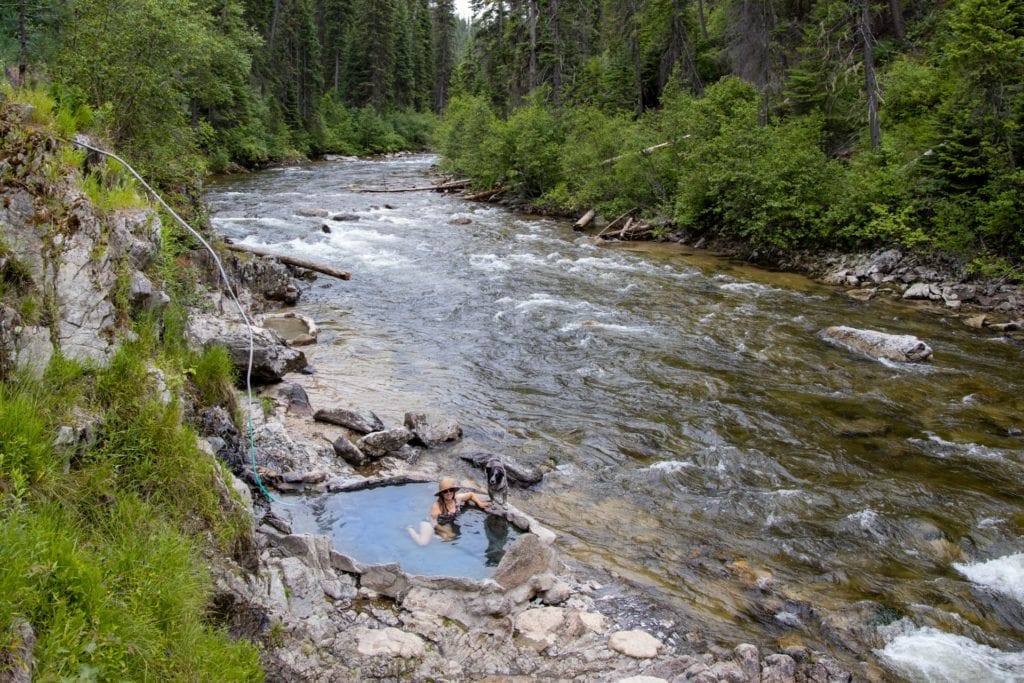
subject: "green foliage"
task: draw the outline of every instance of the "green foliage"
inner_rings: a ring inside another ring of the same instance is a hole
[[[82,189],[98,210],[106,212],[124,208],[135,208],[145,206],[146,202],[134,178],[117,162],[105,157],[102,162],[90,171],[82,181]]]
[[[505,169],[495,147],[499,121],[485,98],[481,96],[461,95],[451,99],[437,131],[437,146],[444,159],[444,168],[450,172],[471,177],[481,186],[492,187],[505,175]]]
[[[536,93],[528,104],[515,110],[504,124],[497,129],[498,147],[504,154],[507,173],[506,181],[514,189],[530,197],[540,196],[558,183],[560,170],[559,153],[564,137],[560,122],[544,102],[544,93]]]
[[[234,641],[204,620],[211,584],[190,534],[210,533],[227,549],[247,525],[243,512],[224,514],[217,488],[215,463],[196,448],[196,435],[182,425],[177,405],[160,403],[146,365],[153,361],[155,333],[141,328],[139,341],[121,348],[107,368],[95,369],[56,356],[40,380],[26,377],[0,385],[0,494],[5,500],[0,522],[0,624],[13,625],[19,619],[29,620],[38,639],[34,653],[37,676],[42,680],[65,678],[131,679],[143,675],[162,680],[261,680],[258,654],[250,644]],[[83,415],[98,416],[92,445],[55,447],[52,440],[58,425],[72,423]],[[14,646],[13,631],[0,631],[0,652]]]
[[[221,346],[212,346],[202,352],[195,363],[192,375],[192,381],[198,393],[200,403],[205,406],[214,405],[234,405],[234,399],[233,388],[237,374],[233,363],[227,350]]]

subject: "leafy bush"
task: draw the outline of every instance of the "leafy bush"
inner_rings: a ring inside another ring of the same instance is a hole
[[[448,172],[470,176],[478,186],[492,187],[507,173],[497,149],[500,144],[496,134],[500,123],[486,99],[479,96],[461,95],[452,98],[438,127],[436,140],[438,149],[443,157],[443,166]]]

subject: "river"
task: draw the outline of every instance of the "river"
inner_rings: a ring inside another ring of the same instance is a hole
[[[542,485],[512,498],[560,534],[560,549],[567,557],[611,571],[692,616],[707,636],[725,643],[747,641],[776,648],[795,643],[837,653],[846,661],[877,656],[891,675],[909,678],[1024,680],[1024,442],[1024,372],[1022,347],[939,314],[887,299],[861,303],[798,275],[769,272],[672,245],[640,243],[602,244],[561,222],[429,192],[367,194],[354,188],[429,185],[433,156],[417,155],[389,159],[322,162],[214,180],[208,194],[216,231],[235,240],[327,261],[352,272],[351,282],[316,279],[299,304],[321,327],[320,342],[307,353],[315,367],[313,404],[376,411],[388,425],[399,425],[406,410],[439,413],[460,421],[466,437],[453,451],[488,450],[552,468]],[[827,345],[816,336],[822,328],[839,324],[919,336],[935,349],[932,363],[916,365],[877,362]],[[301,209],[323,209],[355,220],[302,217]],[[886,623],[885,635],[870,653],[872,638],[856,635]]]

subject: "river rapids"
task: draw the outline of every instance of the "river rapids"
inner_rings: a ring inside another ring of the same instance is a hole
[[[604,244],[572,230],[570,222],[528,216],[431,192],[367,194],[357,188],[429,185],[434,156],[414,155],[386,159],[322,162],[214,180],[208,194],[216,231],[239,242],[326,261],[352,272],[351,282],[316,279],[299,305],[321,328],[319,344],[307,351],[315,372],[313,405],[375,411],[388,425],[400,425],[405,410],[438,413],[458,420],[466,436],[455,452],[487,450],[551,468],[543,484],[530,491],[513,491],[513,501],[559,533],[562,554],[636,583],[662,603],[686,612],[710,638],[776,647],[800,643],[854,661],[871,658],[889,676],[911,680],[1024,680],[1024,436],[1024,350],[1003,338],[967,328],[954,319],[889,300],[858,302],[798,275],[769,272],[672,245],[641,243]],[[874,361],[822,343],[817,332],[836,324],[918,336],[935,349],[932,363],[911,365]],[[328,210],[330,217],[303,217],[311,208]]]

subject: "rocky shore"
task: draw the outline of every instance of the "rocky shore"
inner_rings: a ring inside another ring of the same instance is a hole
[[[253,545],[238,559],[216,558],[217,612],[236,636],[259,641],[270,680],[488,680],[531,679],[613,681],[850,681],[855,677],[831,657],[798,645],[775,653],[745,643],[726,648],[706,640],[695,625],[666,608],[645,603],[639,591],[622,580],[589,567],[571,566],[559,557],[557,535],[515,507],[515,489],[507,509],[498,512],[525,532],[508,549],[492,578],[480,581],[459,577],[427,577],[407,574],[399,564],[368,565],[332,546],[327,536],[294,533],[285,508],[272,504],[259,492],[246,451],[246,440],[221,408],[199,416],[207,449],[230,464],[236,476],[233,487],[244,494],[253,522]],[[385,425],[373,414],[348,407],[311,405],[303,384],[301,352],[272,330],[257,329],[257,375],[269,382],[261,391],[261,406],[252,416],[258,474],[272,494],[342,492],[396,483],[437,481],[440,476],[454,476],[480,490],[487,489],[471,458],[456,458],[449,445],[462,435],[456,419],[408,414],[404,426]],[[196,345],[222,343],[236,349],[239,330],[222,300],[215,311],[194,314],[190,335]],[[253,305],[263,299],[256,284],[270,281],[275,292],[281,285],[261,270],[278,265],[232,266]]]

